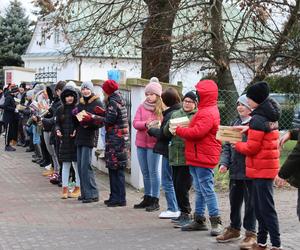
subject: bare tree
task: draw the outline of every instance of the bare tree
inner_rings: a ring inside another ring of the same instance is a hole
[[[115,57],[142,58],[142,77],[147,78],[155,76],[168,83],[171,66],[175,70],[195,61],[205,62],[204,68],[215,71],[220,89],[236,91],[231,68],[232,63],[240,64],[250,69],[254,75],[260,75],[260,79],[278,69],[277,64],[278,58],[282,56],[288,40],[286,38],[293,26],[299,9],[299,1],[241,0],[232,1],[212,0],[110,0],[103,1],[91,0],[82,1],[70,0],[65,2],[55,1],[50,5],[48,0],[45,9],[51,10],[53,22],[49,25],[61,26],[70,44],[69,53],[76,57],[86,56],[91,57]],[[286,23],[282,23],[274,11],[280,12],[282,17],[288,17]],[[35,0],[41,5],[46,1]]]

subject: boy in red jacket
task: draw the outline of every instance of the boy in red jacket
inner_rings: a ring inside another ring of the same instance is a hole
[[[278,219],[274,204],[273,193],[273,182],[278,173],[279,167],[279,156],[280,156],[278,144],[279,140],[278,121],[281,113],[279,104],[269,97],[269,85],[265,82],[258,82],[250,87],[247,92],[248,104],[253,110],[251,114],[252,118],[249,123],[248,136],[247,142],[238,142],[235,146],[235,150],[246,155],[246,177],[253,179],[253,191],[254,207],[259,226],[257,237],[257,244],[253,245],[252,250],[260,250],[267,249],[267,237],[269,233],[272,246],[271,250],[281,249],[281,244]]]
[[[218,88],[216,84],[213,80],[202,80],[195,85],[198,97],[199,95],[198,111],[193,117],[188,128],[180,127],[176,127],[175,134],[185,140],[185,149],[186,165],[189,166],[190,173],[193,178],[193,185],[196,193],[194,221],[186,225],[181,228],[182,231],[209,230],[206,224],[205,211],[207,206],[210,218],[211,226],[211,235],[214,236],[220,235],[223,229],[216,194],[214,190],[214,167],[218,164],[221,151],[221,143],[216,139],[216,135],[220,121],[219,111],[217,106],[218,92]]]

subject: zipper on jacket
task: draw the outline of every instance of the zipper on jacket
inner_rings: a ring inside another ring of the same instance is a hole
[[[194,144],[195,153],[195,157],[198,158],[197,151],[197,146],[198,145]]]

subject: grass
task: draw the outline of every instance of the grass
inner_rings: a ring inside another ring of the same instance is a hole
[[[229,176],[228,172],[225,174],[220,174],[218,171],[218,167],[216,167],[215,170],[215,186],[216,190],[220,191],[224,191],[228,190],[229,184]],[[282,165],[291,151],[292,151],[295,146],[297,142],[295,141],[288,141],[284,146],[284,147],[281,152],[280,161],[280,165]]]

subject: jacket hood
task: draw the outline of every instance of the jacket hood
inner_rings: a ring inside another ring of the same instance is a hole
[[[71,86],[66,86],[63,90],[60,97],[63,104],[65,105],[66,103],[65,98],[66,96],[70,96],[70,95],[74,97],[73,105],[77,104],[78,100],[78,91],[74,88]]]
[[[122,105],[125,105],[125,101],[120,92],[118,90],[114,92],[108,97],[109,102],[110,101],[114,101]]]
[[[278,121],[281,115],[281,108],[279,104],[273,99],[269,97],[262,103],[252,112],[251,116],[256,115],[264,116],[265,117],[269,120],[273,122]]]
[[[199,109],[203,107],[213,106],[217,105],[218,93],[218,88],[216,83],[212,80],[200,80],[195,86],[197,93],[200,98],[199,99],[198,107]]]
[[[48,86],[47,85],[46,90],[47,94],[49,99],[50,99],[50,102],[53,102],[55,98],[56,97],[57,97],[56,93],[55,92],[55,85],[53,84]]]

